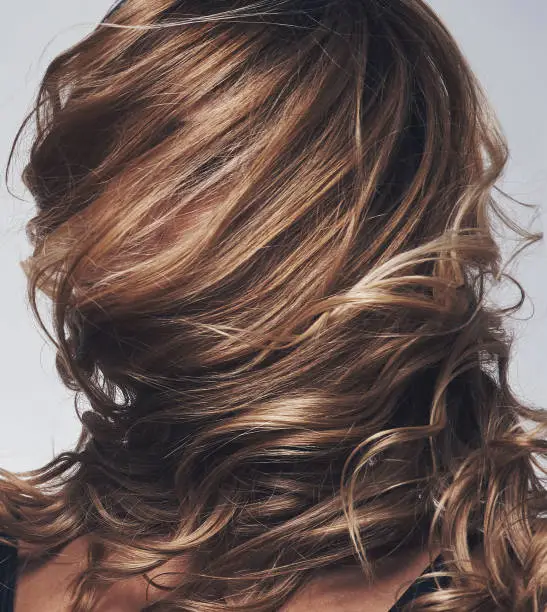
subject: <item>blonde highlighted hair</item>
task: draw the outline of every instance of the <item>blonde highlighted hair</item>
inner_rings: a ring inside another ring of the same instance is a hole
[[[441,548],[449,585],[417,599],[412,610],[539,612],[547,602],[546,494],[539,473],[547,451],[545,413],[523,405],[511,392],[507,378],[510,343],[503,310],[485,303],[486,287],[502,278],[502,262],[492,229],[492,213],[508,222],[492,194],[508,157],[506,143],[473,74],[445,26],[422,0],[216,1],[128,0],[83,40],[54,59],[46,70],[35,106],[19,133],[34,119],[33,147],[22,175],[39,208],[27,228],[35,251],[25,263],[31,303],[46,332],[35,301],[40,290],[50,297],[58,371],[65,384],[77,393],[83,432],[77,447],[27,475],[4,473],[0,485],[0,526],[43,556],[86,534],[92,539],[88,566],[74,584],[74,611],[91,611],[105,588],[122,577],[151,574],[173,559],[189,560],[173,588],[145,610],[274,612],[318,570],[358,561],[367,577],[389,552],[425,539]],[[477,576],[469,560],[471,541],[481,542],[486,572]]]

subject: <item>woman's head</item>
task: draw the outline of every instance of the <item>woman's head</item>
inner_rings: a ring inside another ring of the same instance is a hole
[[[80,610],[90,609],[94,588],[125,574],[147,572],[175,556],[190,556],[192,565],[168,599],[186,610],[222,610],[228,598],[252,610],[274,610],[315,570],[358,558],[364,568],[402,542],[428,534],[440,542],[457,579],[451,595],[462,610],[475,610],[478,604],[522,611],[537,603],[545,544],[537,517],[547,504],[533,469],[536,453],[546,453],[546,443],[519,425],[521,416],[544,423],[544,418],[517,403],[506,380],[509,349],[501,313],[484,303],[485,283],[500,276],[500,256],[491,231],[491,213],[498,210],[490,194],[508,157],[505,142],[456,43],[429,8],[419,0],[192,2],[128,0],[105,23],[49,64],[35,107],[36,129],[24,178],[39,208],[28,227],[35,254],[25,262],[32,304],[39,289],[51,296],[58,368],[63,381],[88,399],[79,446],[22,482],[11,475],[1,489],[2,517],[13,534],[51,549],[85,532],[97,542],[80,590]],[[465,561],[473,535],[485,536],[490,583],[469,583]],[[132,561],[110,561],[104,545]],[[519,570],[525,582],[518,599],[513,584]]]

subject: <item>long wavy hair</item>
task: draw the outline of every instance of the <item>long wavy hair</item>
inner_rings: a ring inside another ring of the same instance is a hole
[[[256,1],[128,0],[86,37],[49,63],[33,109],[19,130],[9,162],[28,125],[35,127],[23,178],[38,208],[27,227],[34,254],[23,262],[33,311],[57,348],[56,366],[63,382],[73,391],[83,430],[76,447],[30,473],[1,473],[0,525],[12,539],[32,545],[34,558],[44,558],[84,534],[91,540],[88,565],[73,582],[73,610],[91,611],[107,587],[122,578],[143,575],[166,594],[145,610],[274,612],[319,571],[355,563],[371,579],[380,560],[419,541],[441,550],[447,582],[415,601],[413,610],[539,612],[547,602],[547,499],[542,476],[547,415],[514,397],[507,378],[511,338],[505,320],[512,310],[491,305],[488,290],[505,276],[494,220],[512,223],[494,195],[508,156],[505,140],[473,74],[446,27],[422,0]],[[158,576],[168,562],[184,559],[185,567],[166,587]],[[52,332],[37,309],[40,292],[51,298]],[[483,573],[470,560],[472,542],[479,542],[485,559]],[[520,230],[525,245],[540,237]]]

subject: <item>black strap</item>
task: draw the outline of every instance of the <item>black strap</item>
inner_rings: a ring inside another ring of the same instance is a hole
[[[415,600],[419,595],[436,591],[438,588],[434,578],[423,578],[419,577],[403,594],[401,597],[390,610],[389,612],[399,612],[404,605]],[[431,571],[439,571],[443,569],[442,555],[439,555],[432,564],[425,569],[420,576]],[[446,576],[438,579],[442,588],[448,586],[449,580]]]
[[[17,572],[17,551],[16,547],[0,543],[0,612],[13,612],[14,608],[15,591]]]

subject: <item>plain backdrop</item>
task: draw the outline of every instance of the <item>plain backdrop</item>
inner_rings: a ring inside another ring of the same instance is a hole
[[[457,39],[488,94],[510,144],[511,158],[502,187],[514,197],[542,207],[534,228],[544,230],[547,207],[547,86],[544,63],[547,53],[547,0],[431,0],[431,4],[444,20]],[[24,202],[8,194],[3,178],[0,195],[0,269],[1,273],[0,334],[0,467],[20,471],[35,468],[52,458],[54,454],[73,445],[79,432],[79,423],[75,416],[72,394],[63,388],[54,369],[54,352],[33,320],[26,302],[24,276],[18,262],[30,252],[24,234],[24,224],[32,212],[32,203],[15,175],[11,177],[10,187]],[[27,0],[4,3],[0,25],[0,167],[3,175],[12,139],[35,95],[40,77],[51,59],[94,27],[111,5],[110,0]],[[522,398],[536,406],[547,406],[547,330],[546,247],[544,242],[535,246],[521,257],[515,270],[529,297],[519,320],[512,323],[516,336],[511,371],[512,385]]]

